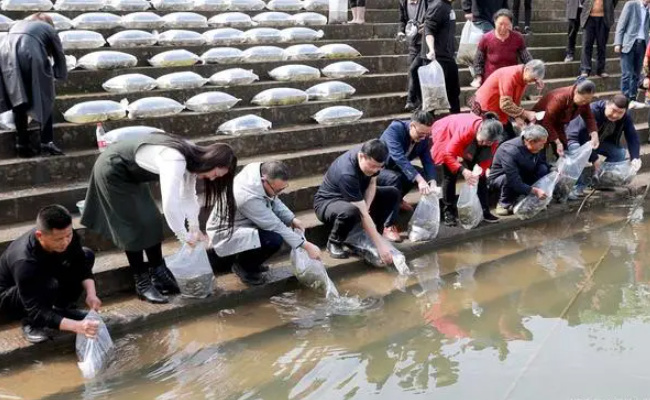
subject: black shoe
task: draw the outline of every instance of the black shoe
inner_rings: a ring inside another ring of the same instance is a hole
[[[525,26],[524,29],[524,35],[527,35],[532,33],[532,31],[530,27],[529,26]]]
[[[419,107],[415,104],[410,102],[407,102],[404,108],[404,110],[409,111],[414,111]]]
[[[345,259],[349,258],[349,254],[348,251],[343,248],[342,245],[329,241],[327,242],[326,248],[332,258],[337,259]]]
[[[34,150],[31,146],[27,145],[16,145],[16,152],[18,157],[23,158],[30,158],[34,157],[38,155],[38,152]]]
[[[63,308],[54,306],[53,311],[63,317],[66,318],[79,321],[84,319],[88,315],[88,311],[80,310],[74,307],[65,307]]]
[[[59,148],[52,142],[48,142],[50,143],[40,145],[41,150],[41,154],[47,156],[61,156],[65,155],[63,151]]]
[[[236,274],[240,278],[242,282],[248,285],[256,286],[264,284],[266,280],[262,272],[254,271],[248,271],[238,264],[233,264],[232,268],[232,272]]]
[[[22,328],[23,335],[26,340],[31,343],[41,343],[49,340],[49,336],[43,328],[36,328],[28,323],[23,323]]]
[[[449,211],[445,211],[443,221],[444,225],[450,227],[454,227],[458,225],[458,220],[456,216],[453,212]]]
[[[483,214],[483,220],[488,223],[498,223],[500,219],[489,211],[485,211]]]
[[[259,265],[255,270],[261,273],[269,272],[270,268],[268,265],[263,264],[261,265]]]
[[[164,263],[160,265],[151,269],[151,280],[154,286],[160,293],[165,295],[170,294],[174,294],[181,293],[177,282],[170,270],[166,266]]]
[[[157,304],[161,304],[168,303],[168,299],[159,292],[152,283],[150,274],[148,272],[139,274],[134,275],[135,281],[135,287],[136,293],[139,299],[144,300],[151,303]]]

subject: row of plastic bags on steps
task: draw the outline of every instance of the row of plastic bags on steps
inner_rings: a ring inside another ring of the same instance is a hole
[[[303,9],[309,11],[327,11],[329,0],[271,0],[266,3],[261,0],[137,0],[56,0],[54,4],[49,0],[3,0],[0,4],[0,9],[7,11],[48,11],[52,9],[60,11],[145,11],[151,9],[162,11],[258,11],[265,9],[282,12],[291,11],[299,11]]]

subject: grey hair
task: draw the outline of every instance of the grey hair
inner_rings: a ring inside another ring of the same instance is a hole
[[[533,59],[526,64],[524,69],[529,71],[530,74],[536,79],[544,79],[545,73],[545,65],[543,61],[538,59]]]
[[[503,138],[504,129],[502,123],[498,119],[492,118],[487,118],[482,121],[480,128],[477,133],[477,140],[485,140],[490,142],[499,141]]]
[[[596,86],[595,85],[591,80],[585,79],[586,80],[579,81],[576,85],[576,91],[577,93],[582,95],[589,94],[595,94],[596,90]]]
[[[498,18],[503,16],[509,18],[510,22],[512,23],[514,19],[514,15],[513,15],[512,11],[506,8],[504,8],[499,10],[495,13],[493,17],[493,21],[496,22]]]
[[[530,125],[525,127],[521,134],[524,140],[536,141],[541,140],[546,140],[548,137],[548,132],[543,126],[539,125]]]
[[[260,173],[268,180],[274,180],[278,179],[282,181],[288,181],[290,175],[288,166],[284,162],[280,161],[269,161],[261,164]]]

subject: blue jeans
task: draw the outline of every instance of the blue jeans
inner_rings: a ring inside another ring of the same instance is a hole
[[[621,68],[622,72],[621,83],[621,91],[631,100],[636,100],[637,96],[640,75],[646,48],[646,44],[644,40],[636,40],[631,50],[627,53],[621,53]]]
[[[618,146],[612,142],[606,141],[602,141],[597,149],[595,150],[596,154],[605,156],[607,162],[618,162],[626,160],[626,152],[625,148]],[[573,142],[568,145],[567,150],[567,155],[569,155],[576,151],[581,146],[577,142]],[[583,190],[587,186],[584,182],[584,175],[581,175],[576,184],[576,188]]]

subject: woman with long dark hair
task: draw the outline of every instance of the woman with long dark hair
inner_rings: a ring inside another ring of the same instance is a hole
[[[233,181],[238,159],[228,144],[217,143],[207,146],[199,146],[180,138],[159,134],[151,134],[140,138],[115,143],[99,156],[93,168],[81,222],[84,226],[112,240],[115,245],[125,251],[130,266],[134,272],[136,292],[139,298],[154,303],[165,303],[169,300],[163,295],[178,293],[178,286],[173,276],[164,263],[161,246],[163,235],[162,217],[147,182],[160,182],[162,210],[167,224],[180,241],[192,245],[206,238],[199,228],[199,215],[200,207],[196,193],[196,179],[203,179],[205,190],[205,207],[216,207],[224,217],[221,222],[228,230],[232,230],[236,208],[233,195]],[[146,255],[149,266],[144,262],[143,251]]]

